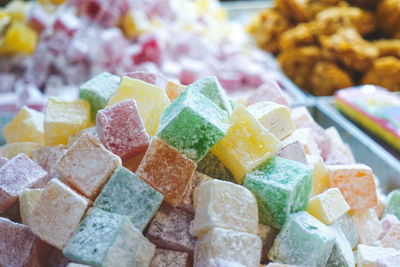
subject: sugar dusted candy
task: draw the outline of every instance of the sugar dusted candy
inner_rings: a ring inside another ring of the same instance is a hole
[[[24,106],[12,120],[2,129],[3,135],[7,143],[26,142],[32,142],[37,143],[44,144],[44,131],[43,127],[44,115],[37,111]]]
[[[381,219],[380,223],[382,227],[382,230],[378,238],[380,240],[382,240],[395,224],[399,222],[398,218],[395,215],[391,214],[387,214]]]
[[[299,212],[291,215],[276,238],[272,247],[268,254],[268,258],[273,261],[292,264],[311,266],[324,266],[327,262],[335,241],[335,237],[331,232],[328,227],[304,211]]]
[[[11,206],[18,198],[18,194],[22,192],[26,188],[30,188],[41,187],[45,185],[48,180],[48,176],[46,172],[36,163],[29,158],[24,154],[19,154],[13,158],[2,167],[0,169],[0,213],[4,212],[7,208]]]
[[[194,205],[193,201],[194,197],[194,191],[197,190],[198,186],[205,182],[212,180],[212,178],[204,174],[200,173],[196,171],[193,175],[187,187],[179,205],[177,207],[186,211],[190,213],[194,214]]]
[[[108,103],[108,107],[127,99],[132,98],[136,101],[139,113],[148,134],[152,136],[156,134],[159,124],[160,117],[164,110],[170,103],[170,101],[164,90],[159,87],[145,82],[137,79],[132,79],[126,76],[123,76],[120,84],[116,92],[111,98]]]
[[[96,197],[115,169],[120,163],[120,158],[109,151],[105,149],[98,139],[86,133],[81,136],[68,150],[61,158],[58,163],[56,168],[59,175],[59,179],[77,190],[86,197],[92,200]],[[97,162],[94,166],[93,162]]]
[[[63,254],[70,259],[80,263],[97,266],[149,266],[155,251],[155,246],[146,239],[130,222],[128,217],[103,211],[102,209],[92,208],[87,214],[63,250]]]
[[[253,267],[259,265],[262,244],[260,239],[257,235],[216,227],[210,229],[206,234],[201,236],[197,241],[196,245],[194,261],[194,266],[202,267],[215,266],[244,266]],[[223,263],[220,265],[217,263]]]
[[[290,106],[287,99],[282,90],[278,84],[279,83],[269,81],[264,84],[263,84],[250,94],[247,100],[248,105],[251,105],[261,101],[271,101],[285,106],[290,107]]]
[[[52,179],[47,185],[31,215],[28,219],[28,224],[32,231],[40,238],[58,249],[63,249],[63,248],[77,227],[89,204],[88,200],[78,194],[66,185],[57,179]]]
[[[311,128],[299,128],[292,132],[292,134],[282,140],[283,144],[284,145],[297,141],[301,143],[303,147],[305,152],[309,155],[320,156],[320,151],[316,142],[315,141],[313,131]]]
[[[32,266],[45,266],[47,254],[51,247],[48,245],[33,234],[31,230],[25,225],[13,222],[6,218],[0,217],[0,265],[9,267]]]
[[[210,152],[209,151],[202,159],[202,160],[197,163],[197,169],[198,171],[207,175],[213,178],[219,179],[231,182],[236,183],[236,181],[232,174],[216,156]]]
[[[400,256],[400,252],[399,251],[392,248],[385,248],[377,246],[371,246],[360,244],[357,246],[356,257],[356,262],[357,266],[363,267],[367,267],[371,266],[376,267],[381,266],[383,265],[378,265],[378,261],[382,262],[393,257],[398,257]]]
[[[140,164],[136,173],[137,176],[149,184],[158,191],[163,194],[167,203],[173,206],[177,206],[180,202],[185,192],[187,186],[196,168],[196,164],[191,160],[158,138],[154,137],[143,159]]]
[[[400,222],[398,222],[394,224],[381,241],[382,247],[390,247],[400,250]]]
[[[398,190],[394,190],[388,195],[388,199],[387,199],[384,213],[387,214],[391,214],[395,215],[399,220],[400,218],[400,191]]]
[[[99,110],[105,108],[109,100],[113,95],[117,89],[120,81],[120,77],[107,72],[104,72],[99,74],[80,86],[79,90],[80,98],[87,100],[90,104],[91,110],[91,117],[92,121],[95,121],[97,112]]]
[[[348,212],[350,208],[347,204],[338,188],[331,188],[322,193],[315,196],[310,199],[310,203],[307,212],[327,225],[328,225],[335,221]]]
[[[330,186],[339,188],[351,210],[355,210],[372,208],[377,205],[377,198],[375,182],[373,176],[372,170],[368,166],[361,164],[353,164],[351,165],[333,165],[327,166],[327,169],[330,181]]]
[[[145,152],[149,144],[149,139],[138,111],[137,104],[134,99],[128,99],[106,108],[98,111],[96,121],[96,131],[99,139],[105,147],[118,156],[124,161],[126,161],[140,154]]]
[[[230,170],[238,184],[242,184],[244,178],[246,174],[266,160],[278,151],[281,147],[281,142],[267,130],[263,127],[259,121],[255,118],[241,105],[237,105],[234,109],[230,118],[232,124],[225,137],[212,148],[211,152]]]
[[[53,146],[61,144],[66,145],[70,136],[90,126],[90,104],[84,100],[80,99],[73,102],[69,102],[58,98],[51,97],[48,101],[46,108],[44,123],[45,139],[46,146]]]
[[[270,263],[264,266],[267,267],[303,267],[305,266],[295,265],[290,264],[276,263],[271,263],[273,262]],[[262,267],[262,265],[259,266]]]
[[[154,256],[151,263],[150,262],[150,267],[188,267],[190,266],[190,262],[188,253],[177,251],[163,249],[159,249],[157,248]]]
[[[9,160],[5,157],[0,157],[0,168],[6,164]]]
[[[343,216],[337,219],[332,223],[329,225],[336,228],[340,230],[344,235],[352,248],[353,248],[357,245],[359,236],[358,237],[358,232],[356,226],[347,212]]]
[[[174,101],[185,88],[185,86],[171,81],[168,81],[167,86],[166,84],[166,89],[165,89],[168,96],[171,101]]]
[[[382,227],[376,214],[373,209],[366,209],[362,210],[358,210],[350,212],[351,218],[355,225],[358,232],[359,240],[360,244],[372,245],[378,238],[382,230]]]
[[[289,135],[295,130],[295,126],[292,120],[289,108],[286,106],[275,103],[273,102],[263,101],[252,105],[248,107],[248,111],[257,119],[260,121],[263,126],[267,129],[276,137],[281,140],[282,139]]]
[[[193,214],[186,212],[186,211],[163,204],[150,223],[147,231],[146,236],[157,248],[160,248],[189,253],[190,257],[193,257],[196,239],[189,233],[190,223],[193,219]]]
[[[74,263],[70,263],[65,267],[91,267],[89,265]]]
[[[290,213],[294,213],[308,208],[309,202],[309,197],[312,187],[312,168],[306,165],[294,161],[288,160],[274,156],[266,161],[262,164],[246,175],[243,185],[253,193],[257,200],[259,215],[259,221],[264,224],[279,228],[285,223]]]
[[[323,160],[321,156],[307,155],[306,157],[308,165],[309,165],[314,167],[313,178],[313,188],[311,193],[311,197],[317,195],[321,193],[329,187],[330,183],[328,174]]]
[[[282,147],[275,155],[280,157],[283,158],[299,162],[300,163],[307,164],[307,160],[305,152],[300,142],[298,141],[294,141],[294,142],[283,145]]]
[[[26,225],[28,224],[28,219],[40,198],[43,192],[43,189],[31,189],[27,188],[22,191],[19,195],[20,216],[21,216],[22,223]]]
[[[58,172],[57,174],[56,167],[58,162],[61,158],[67,151],[63,145],[59,145],[57,146],[40,148],[36,149],[32,152],[32,159],[41,166],[44,170],[48,172],[50,178],[58,177]]]
[[[209,151],[213,146],[225,136],[228,129],[228,116],[226,112],[221,109],[208,98],[196,90],[189,90],[186,88],[173,103],[166,108],[161,117],[157,136],[162,140],[196,162],[202,159]]]
[[[7,30],[0,44],[0,54],[20,53],[27,54],[31,54],[35,49],[38,37],[36,32],[32,29],[26,25],[20,22],[13,22]]]
[[[6,144],[0,147],[0,155],[9,159],[11,159],[18,155],[18,154],[22,153],[26,155],[31,158],[34,150],[45,147],[44,146],[44,145],[40,143],[28,142],[17,142],[19,143],[14,143]]]
[[[304,125],[311,122],[314,122],[314,120],[311,115],[307,108],[305,106],[301,106],[299,107],[293,108],[291,114],[292,119],[296,127],[296,128],[300,128]]]
[[[127,169],[121,166],[118,166],[96,199],[94,206],[109,212],[128,216],[132,223],[139,231],[143,231],[160,206],[163,199],[163,195],[151,187],[146,183],[140,179],[133,173]]]
[[[222,87],[215,76],[209,76],[198,80],[191,84],[187,86],[187,90],[196,90],[208,98],[213,102],[220,108],[229,114],[232,112],[232,108],[229,102],[224,89]]]
[[[330,267],[336,266],[351,267],[355,266],[355,258],[351,247],[343,232],[339,229],[333,227],[329,227],[329,228],[331,232],[334,236],[335,238],[335,242],[327,262],[325,266]]]
[[[196,197],[196,203],[195,218],[191,226],[191,233],[195,236],[199,236],[204,234],[212,228],[217,227],[250,233],[257,234],[258,230],[258,212],[256,199],[252,193],[247,189],[239,185],[228,182],[217,180],[214,180],[203,183],[198,187]],[[230,203],[226,205],[222,203]]]

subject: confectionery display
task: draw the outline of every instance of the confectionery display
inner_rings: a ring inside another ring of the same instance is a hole
[[[276,55],[283,72],[301,88],[317,96],[332,95],[336,90],[360,84],[372,84],[381,86],[391,91],[399,91],[400,85],[400,27],[398,21],[400,17],[400,6],[398,0],[346,1],[337,0],[329,1],[320,0],[316,1],[274,0],[273,6],[258,13],[248,27],[248,31],[254,38],[258,46]]]
[[[24,106],[4,128],[7,144],[0,148],[0,266],[19,266],[238,266],[397,266],[400,262],[400,193],[397,189],[387,195],[383,193],[372,168],[356,161],[348,144],[344,143],[335,127],[325,129],[318,124],[305,106],[293,108],[281,104],[273,85],[262,89],[270,92],[271,98],[239,102],[229,98],[217,78],[209,76],[196,81],[172,94],[167,94],[171,80],[159,86],[155,74],[118,77],[109,73],[101,73],[80,86],[80,99],[68,100],[51,97],[42,113]],[[8,152],[9,145],[14,145],[12,153]],[[34,149],[32,143],[42,145]]]
[[[62,96],[74,100],[78,94],[90,103],[96,101],[99,105],[91,105],[93,120],[97,110],[102,109],[114,92],[119,80],[108,77],[94,81],[88,80],[105,71],[119,75],[132,72],[156,72],[164,74],[145,78],[147,82],[153,78],[158,85],[167,82],[164,76],[172,78],[169,90],[172,94],[176,80],[185,85],[208,75],[217,76],[220,82],[229,94],[247,94],[268,81],[280,81],[282,77],[272,56],[253,47],[242,25],[230,22],[225,11],[216,0],[199,0],[195,1],[181,0],[170,1],[166,0],[149,1],[145,0],[51,0],[29,1],[13,0],[0,10],[0,82],[3,86],[0,90],[0,112],[18,112],[23,105],[40,110],[46,105],[48,96]],[[96,91],[96,83],[108,82],[108,86],[101,93]],[[139,111],[147,127],[148,119],[144,114],[143,108],[139,106]],[[121,86],[116,102],[127,93]],[[148,128],[149,134],[154,135],[157,130],[156,124],[154,129]],[[141,73],[127,77],[140,79]],[[86,85],[79,90],[82,83],[87,81]],[[152,108],[147,112],[156,112]],[[150,94],[146,97],[154,97]]]

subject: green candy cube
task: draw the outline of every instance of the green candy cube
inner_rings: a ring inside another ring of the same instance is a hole
[[[292,213],[307,209],[309,204],[309,198],[312,188],[313,168],[297,162],[274,156],[263,163],[245,176],[243,185],[251,191],[256,197],[258,203],[259,215],[259,219],[260,223],[279,228],[285,223],[288,216]]]
[[[196,162],[202,159],[216,143],[225,136],[229,126],[227,113],[221,109],[210,100],[202,94],[195,90],[189,90],[185,89],[172,104],[166,108],[161,117],[157,135],[159,138],[185,155],[189,158]]]
[[[130,171],[124,167],[118,166],[108,181],[95,201],[94,206],[108,212],[124,215],[128,216],[133,225],[139,230],[141,231],[145,228],[160,206],[164,198],[162,194],[157,191]]]
[[[271,261],[280,263],[307,266],[325,266],[330,255],[335,242],[335,237],[329,228],[317,219],[304,211],[300,211],[300,212],[290,215],[287,222],[284,225],[274,241],[274,243],[269,252],[268,257]]]
[[[92,121],[95,121],[97,112],[99,110],[105,108],[109,100],[113,95],[117,89],[119,85],[121,78],[118,76],[107,72],[103,72],[88,81],[79,87],[80,99],[84,99],[90,103],[91,111],[91,117]]]
[[[93,266],[121,267],[126,266],[149,266],[151,260],[155,252],[155,246],[146,239],[131,223],[128,217],[116,214],[106,212],[100,209],[92,208],[88,213],[63,250],[65,256],[73,261]]]
[[[351,247],[343,232],[341,230],[331,226],[328,226],[335,238],[334,246],[333,247],[331,253],[325,266],[328,267],[338,267],[336,266],[345,267],[351,267],[355,266],[355,258]]]
[[[358,232],[356,227],[349,214],[345,212],[345,214],[330,224],[330,225],[338,230],[342,231],[342,232],[346,238],[352,248],[353,248],[357,245],[358,241]]]
[[[398,190],[393,190],[388,196],[388,197],[385,209],[384,214],[391,214],[395,215],[400,221],[400,191]]]
[[[210,152],[209,152],[197,164],[197,171],[198,171],[211,177],[214,178],[227,181],[234,183],[237,183],[232,174],[215,155]]]
[[[222,87],[219,82],[215,76],[211,76],[198,80],[191,84],[187,86],[187,90],[196,90],[207,97],[223,110],[230,114],[232,113],[232,107],[229,101],[225,91]]]

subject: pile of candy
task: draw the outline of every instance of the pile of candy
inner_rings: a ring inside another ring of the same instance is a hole
[[[380,191],[371,169],[363,164],[356,164],[348,145],[343,142],[335,128],[323,129],[313,119],[305,107],[293,108],[271,101],[263,101],[247,106],[230,100],[215,77],[206,77],[185,87],[168,82],[165,88],[158,86],[154,75],[141,75],[141,79],[102,73],[80,86],[80,99],[71,102],[58,98],[50,98],[44,114],[25,107],[17,115],[2,131],[8,143],[1,148],[0,189],[0,210],[5,218],[0,218],[0,266],[77,266],[69,261],[92,266],[244,266],[254,267],[273,261],[267,266],[286,266],[290,264],[308,266],[372,266],[396,266],[400,264],[400,191],[394,191],[386,198]],[[270,100],[283,98],[270,86]]]
[[[121,75],[126,72],[139,71],[161,72],[168,77],[177,78],[182,84],[188,84],[208,75],[215,75],[227,91],[233,92],[247,88],[255,89],[268,80],[281,80],[281,76],[271,56],[250,46],[248,38],[243,28],[228,21],[225,12],[215,0],[199,0],[195,2],[186,0],[171,1],[163,0],[154,1],[142,0],[96,0],[84,1],[70,0],[59,6],[62,1],[51,1],[25,2],[14,0],[0,12],[0,25],[5,29],[0,44],[0,92],[0,111],[16,112],[24,105],[41,110],[47,102],[41,91],[50,96],[69,96],[71,100],[78,95],[78,88],[81,83],[104,71]],[[33,53],[28,57],[23,55]]]

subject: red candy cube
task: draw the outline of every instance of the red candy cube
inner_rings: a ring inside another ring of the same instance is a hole
[[[128,160],[146,151],[149,144],[149,138],[146,132],[142,121],[137,109],[136,102],[132,99],[128,99],[105,109],[98,111],[96,121],[96,130],[99,138],[103,145],[117,155],[124,161]]]

